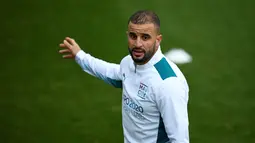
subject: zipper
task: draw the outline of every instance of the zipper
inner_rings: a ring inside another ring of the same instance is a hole
[[[135,63],[135,74],[136,72],[137,65]]]
[[[135,74],[136,72],[137,64],[135,63],[134,62],[135,70]]]

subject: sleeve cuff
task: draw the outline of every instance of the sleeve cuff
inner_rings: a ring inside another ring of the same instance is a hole
[[[79,60],[84,58],[86,55],[86,53],[82,50],[81,50],[76,54],[75,59],[76,61],[80,61]]]

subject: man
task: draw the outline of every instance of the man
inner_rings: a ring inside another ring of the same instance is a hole
[[[154,12],[148,11],[138,11],[131,16],[128,22],[128,29],[127,33],[128,41],[128,49],[130,54],[122,59],[119,65],[107,62],[96,58],[84,52],[74,40],[68,37],[59,46],[65,49],[58,51],[63,54],[63,58],[74,58],[84,71],[103,80],[108,83],[123,90],[122,95],[122,115],[124,135],[124,143],[189,143],[188,122],[188,114],[187,109],[189,88],[185,78],[182,73],[174,63],[166,59],[162,53],[160,47],[160,43],[162,39],[162,35],[160,33],[160,21],[158,17]]]

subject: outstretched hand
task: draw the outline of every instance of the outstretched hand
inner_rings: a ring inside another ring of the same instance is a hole
[[[59,46],[64,49],[58,51],[60,52],[59,53],[64,55],[62,57],[67,59],[74,58],[79,51],[81,50],[79,46],[75,41],[74,39],[67,37],[66,37],[63,42],[63,44],[62,42]]]

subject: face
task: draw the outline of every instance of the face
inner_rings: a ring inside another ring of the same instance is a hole
[[[162,39],[162,35],[158,34],[158,33],[157,29],[153,23],[147,24],[134,24],[130,22],[128,26],[127,37],[128,35],[128,46],[129,52],[132,58],[136,64],[144,64],[148,62],[152,57],[158,48],[160,43]]]

